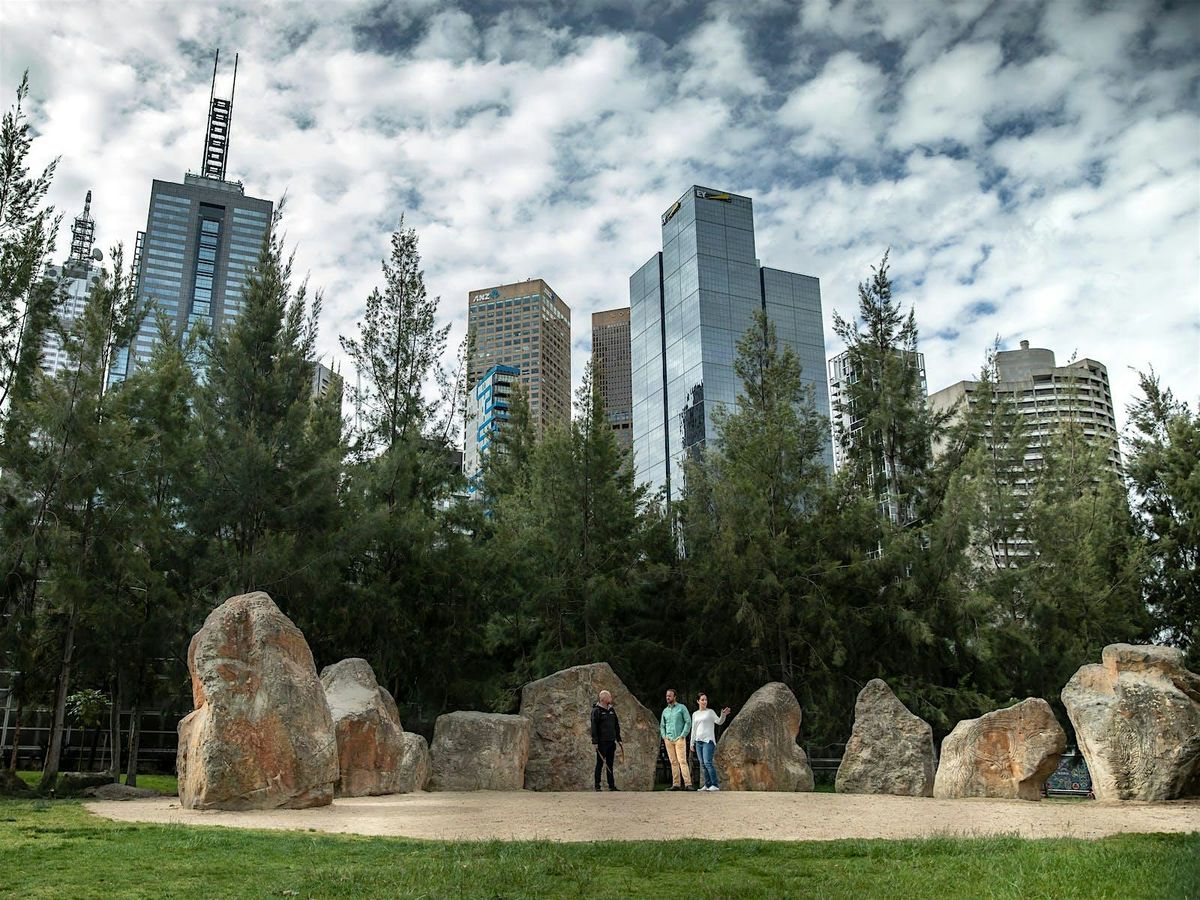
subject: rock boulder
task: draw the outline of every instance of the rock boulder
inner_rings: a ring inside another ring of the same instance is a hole
[[[768,683],[755,691],[725,729],[717,745],[714,760],[723,789],[750,791],[813,791],[814,778],[805,753],[797,744],[802,715],[801,707],[791,690],[784,683]]]
[[[856,701],[854,727],[836,776],[836,791],[842,793],[891,794],[909,796],[932,796],[936,766],[932,729],[929,724],[909,711],[882,679],[872,679],[860,692]]]
[[[1082,666],[1060,693],[1091,776],[1094,793],[1099,800],[1169,800],[1200,793],[1200,676],[1185,669],[1181,651],[1163,646],[1116,644],[1104,648],[1101,663]]]
[[[399,792],[400,778],[404,748],[403,733],[396,704],[389,692],[379,686],[372,668],[366,660],[351,657],[323,669],[320,677],[333,720],[338,750],[339,780],[335,788],[335,796],[344,797],[372,796]]]
[[[302,808],[330,804],[338,774],[337,748],[331,715],[309,648],[302,633],[263,592],[232,597],[212,612],[189,644],[188,661],[195,709],[179,723],[177,766],[181,806],[193,809],[249,809]]]
[[[122,801],[155,798],[164,796],[158,792],[150,789],[134,787],[118,783],[111,783],[85,789],[82,795],[106,801]]]
[[[398,778],[399,792],[407,793],[425,790],[429,779],[431,764],[430,753],[426,739],[422,735],[411,732],[404,732],[402,736],[404,743],[404,748]]]
[[[529,760],[525,776],[525,788],[539,791],[570,791],[591,790],[596,756],[590,737],[591,710],[601,690],[607,690],[612,694],[622,733],[623,752],[618,752],[615,762],[615,780],[621,790],[652,791],[660,743],[657,718],[632,695],[606,662],[571,667],[525,685],[522,690],[520,712],[532,722]]]
[[[429,789],[437,791],[522,790],[530,742],[530,721],[523,716],[459,711],[442,715],[436,720],[434,740],[430,750],[431,768],[428,783]]]
[[[1029,698],[1013,706],[988,713],[976,719],[960,721],[943,742],[934,787],[934,796],[941,799],[976,797],[1039,800],[1046,780],[1056,770],[1066,745],[1066,736],[1046,701],[1039,698]]]

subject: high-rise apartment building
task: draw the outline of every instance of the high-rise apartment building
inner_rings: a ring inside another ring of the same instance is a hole
[[[90,214],[92,195],[90,189],[86,196],[83,212],[73,221],[71,250],[67,259],[61,266],[47,265],[45,276],[58,283],[63,295],[57,314],[62,330],[69,330],[73,322],[82,314],[92,287],[100,280],[101,270],[98,264],[103,258],[102,252],[94,246],[95,223]],[[57,327],[46,331],[42,347],[41,366],[46,375],[52,377],[69,366],[70,362]]]
[[[272,201],[246,196],[242,182],[227,180],[226,169],[233,100],[214,96],[210,97],[209,121],[200,173],[187,173],[182,183],[153,180],[146,231],[139,235],[139,302],[153,302],[156,310],[144,320],[129,351],[120,355],[113,377],[120,380],[149,358],[158,336],[157,316],[164,313],[176,331],[185,336],[201,322],[214,334],[239,314],[243,308],[242,295],[271,226],[273,207]]]
[[[1091,359],[1081,359],[1059,367],[1052,349],[1030,348],[1028,340],[1021,340],[1019,350],[998,351],[995,358],[997,380],[994,389],[999,398],[1011,401],[1025,420],[1028,445],[1025,457],[1028,470],[1035,471],[1042,458],[1042,448],[1064,422],[1077,422],[1086,438],[1105,445],[1107,463],[1113,471],[1119,472],[1121,465],[1117,427],[1107,369],[1102,363]],[[960,413],[977,400],[978,381],[964,380],[929,395],[930,405],[934,412],[948,412],[957,408]]]
[[[528,393],[532,421],[540,434],[552,423],[569,423],[571,412],[571,338],[570,309],[543,279],[532,280],[477,290],[469,293],[468,329],[474,340],[468,366],[468,381],[475,387],[494,366],[514,367],[519,370],[518,380]]]
[[[1025,422],[1026,445],[1022,470],[1014,473],[1014,489],[1019,495],[1028,493],[1037,483],[1045,446],[1065,423],[1076,423],[1086,439],[1105,448],[1105,465],[1118,474],[1121,469],[1118,434],[1107,369],[1101,362],[1085,358],[1057,367],[1054,351],[1029,347],[1029,341],[1023,339],[1018,350],[998,351],[995,358],[996,381],[993,387],[996,400],[1011,404]],[[978,381],[964,380],[929,395],[929,403],[934,412],[962,416],[984,396]],[[1012,565],[1029,555],[1030,549],[1027,541],[1018,533],[1014,539],[993,544],[993,557],[998,566]],[[935,455],[945,449],[935,442]]]
[[[764,311],[774,324],[780,345],[791,347],[800,360],[804,382],[812,388],[817,411],[827,416],[829,408],[819,280],[813,277],[760,266],[756,255],[751,198],[694,185],[664,212],[661,219],[663,248],[630,277],[633,440],[636,478],[666,492],[669,500],[678,490],[679,465],[684,456],[715,436],[712,414],[717,408],[734,406],[741,386],[733,370],[737,342],[752,324],[755,311]],[[827,441],[823,454],[827,466],[833,468],[832,445]]]
[[[632,449],[632,384],[630,346],[630,309],[626,307],[592,313],[592,357],[594,376],[598,380],[604,407],[606,419],[616,435],[619,446],[624,450]]]
[[[476,384],[468,398],[462,469],[468,480],[468,495],[473,498],[477,497],[484,456],[500,428],[508,421],[513,385],[520,381],[521,373],[515,366],[497,365],[488,370]]]
[[[339,373],[321,363],[315,363],[311,392],[312,398],[323,398],[333,393],[341,400],[343,392],[343,381]]]

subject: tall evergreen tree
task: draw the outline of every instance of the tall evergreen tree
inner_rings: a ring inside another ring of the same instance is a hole
[[[0,122],[0,426],[4,420],[4,413],[16,395],[28,396],[39,362],[43,339],[52,324],[52,315],[61,298],[54,282],[43,277],[43,270],[52,249],[60,220],[45,202],[57,161],[52,161],[38,176],[30,176],[28,159],[34,140],[22,105],[29,92],[28,77],[26,72],[16,92],[16,100]],[[18,436],[7,436],[0,428],[0,439],[21,440]]]
[[[1192,670],[1200,670],[1200,418],[1150,371],[1139,375],[1140,396],[1127,408],[1131,430],[1128,445],[1127,467],[1140,529],[1148,545],[1145,592],[1162,633],[1156,638],[1169,641],[1187,651]]]
[[[344,452],[336,398],[320,401],[313,396],[315,346],[321,303],[320,293],[309,299],[307,285],[293,286],[292,260],[283,257],[278,214],[244,291],[242,312],[225,331],[212,336],[197,405],[203,478],[191,519],[208,544],[207,584],[215,601],[228,594],[261,589],[281,597],[311,598],[310,588],[318,586],[329,563],[331,539],[338,520],[339,470]]]
[[[879,266],[872,269],[872,277],[860,284],[858,318],[848,321],[835,313],[834,330],[847,345],[850,373],[837,410],[839,423],[836,438],[845,450],[851,472],[860,488],[871,491],[892,521],[903,527],[926,514],[921,507],[921,483],[931,459],[931,440],[938,424],[925,405],[923,374],[918,364],[918,333],[912,308],[906,315],[894,299],[886,252]],[[856,427],[845,429],[839,422],[847,414]]]

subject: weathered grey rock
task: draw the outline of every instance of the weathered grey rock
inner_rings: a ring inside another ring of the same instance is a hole
[[[801,707],[791,690],[784,683],[768,683],[755,691],[726,728],[718,742],[714,758],[722,788],[727,790],[792,792],[814,790],[814,778],[806,756],[797,743],[802,716]]]
[[[857,696],[853,729],[836,776],[836,791],[842,793],[890,794],[909,796],[932,796],[936,766],[936,759],[931,726],[910,712],[882,679],[872,679]]]
[[[1182,652],[1173,648],[1151,645],[1112,644],[1103,649],[1102,663],[1082,666],[1063,689],[1061,697],[1076,732],[1078,744],[1088,766],[1097,800],[1168,800],[1200,794],[1200,676],[1184,668]]]
[[[398,777],[399,792],[407,793],[425,790],[429,779],[431,764],[430,752],[426,740],[422,735],[412,732],[404,732],[402,736],[405,745]]]
[[[54,785],[56,797],[83,796],[88,789],[117,782],[116,776],[107,773],[85,772],[61,772]]]
[[[633,696],[607,663],[601,662],[569,668],[525,685],[522,690],[520,712],[532,722],[529,762],[526,768],[525,788],[538,791],[576,791],[592,789],[596,754],[590,738],[591,710],[601,690],[607,690],[612,694],[622,733],[622,750],[616,755],[614,776],[619,789],[629,791],[652,791],[660,743],[657,718]]]
[[[434,740],[430,749],[431,767],[428,783],[429,790],[447,791],[497,790],[501,791],[522,790],[530,742],[530,722],[524,716],[462,711],[443,714],[436,719]]]
[[[372,668],[366,660],[351,657],[323,669],[320,677],[333,721],[337,743],[339,776],[334,795],[341,797],[380,795],[401,792],[401,774],[405,744],[397,707],[390,693],[379,686]]]
[[[1039,800],[1046,780],[1056,769],[1066,746],[1066,736],[1046,701],[1039,698],[1029,698],[1013,706],[988,713],[976,719],[961,721],[944,740],[934,786],[934,796],[943,799],[975,797]]]
[[[338,774],[337,749],[329,708],[305,637],[263,592],[232,597],[212,612],[189,644],[188,661],[195,709],[179,723],[177,766],[181,806],[194,809],[247,809],[302,808],[330,804]]]
[[[154,798],[162,796],[159,792],[150,789],[133,787],[117,783],[111,783],[88,788],[83,791],[84,796],[93,797],[100,800],[119,801]]]

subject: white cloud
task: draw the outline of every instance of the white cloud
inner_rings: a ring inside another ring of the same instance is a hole
[[[1097,12],[1070,4],[815,2],[806,3],[785,41],[757,30],[755,15],[783,16],[787,5],[710,7],[687,23],[688,5],[674,9],[670,39],[580,27],[554,6],[516,8],[489,19],[445,3],[350,4],[6,4],[0,44],[0,83],[8,101],[23,68],[32,70],[38,161],[63,156],[51,199],[71,218],[92,187],[100,243],[129,242],[145,222],[151,178],[176,179],[199,162],[213,46],[242,53],[229,170],[255,196],[290,197],[286,229],[314,286],[326,288],[325,352],[354,327],[400,213],[419,230],[428,284],[460,338],[469,289],[532,276],[544,276],[573,307],[576,379],[585,365],[592,310],[627,304],[628,275],[660,246],[659,214],[691,183],[706,183],[753,196],[762,263],[820,276],[827,319],[854,311],[856,286],[889,245],[902,301],[916,305],[933,389],[974,374],[994,335],[1051,347],[1065,360],[1074,350],[1107,363],[1120,403],[1134,387],[1127,367],[1154,364],[1179,394],[1200,394],[1200,252],[1200,124],[1190,92],[1199,72],[1195,48],[1176,39],[1188,23],[1130,3]]]

